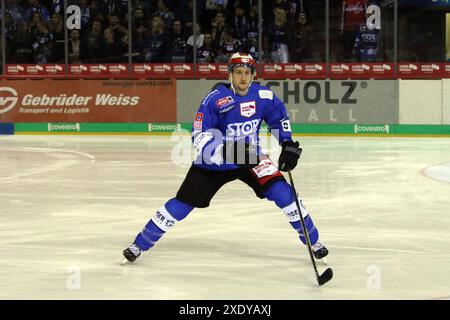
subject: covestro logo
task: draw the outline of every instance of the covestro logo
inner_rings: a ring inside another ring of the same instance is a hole
[[[0,87],[0,114],[5,113],[9,111],[13,108],[14,108],[18,101],[18,94],[16,90],[10,87]]]

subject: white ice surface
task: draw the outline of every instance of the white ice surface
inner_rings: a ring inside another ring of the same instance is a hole
[[[299,167],[294,171],[297,186],[330,252],[327,260],[334,273],[334,279],[323,287],[317,286],[306,248],[300,245],[296,235],[279,209],[267,200],[260,200],[241,182],[232,182],[219,191],[209,208],[195,210],[184,220],[178,223],[148,252],[132,265],[120,266],[121,253],[159,207],[175,194],[189,167],[172,164],[171,155],[175,143],[170,137],[144,136],[0,136],[0,299],[350,299],[450,299],[450,185],[449,180],[450,138],[387,138],[303,137],[301,141],[304,151]]]

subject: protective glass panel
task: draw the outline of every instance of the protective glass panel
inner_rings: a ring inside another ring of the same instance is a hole
[[[394,0],[330,0],[330,62],[392,62],[394,59]]]
[[[448,12],[450,12],[450,3],[445,0],[423,1],[419,0],[407,1],[399,0],[398,25],[398,62],[442,62],[448,60],[448,39],[446,42],[446,36],[450,29],[450,23],[447,18]]]
[[[300,0],[290,1],[282,1],[278,0],[273,2],[268,1],[264,7],[263,17],[264,25],[264,43],[265,61],[278,63],[299,62],[321,62],[325,61],[325,1]]]
[[[193,4],[192,0],[159,0],[155,1],[147,0],[134,0],[132,11],[132,61],[137,63],[186,62],[192,61],[192,52],[187,45],[187,40],[192,33],[193,17]]]
[[[48,63],[56,60],[58,56],[53,49],[54,45],[54,36],[51,27],[51,17],[57,8],[50,6],[52,3],[41,3],[37,0],[22,1],[20,0],[5,0],[5,22],[6,42],[5,46],[6,52],[6,63],[28,64],[39,63]],[[62,19],[60,22],[62,26]]]

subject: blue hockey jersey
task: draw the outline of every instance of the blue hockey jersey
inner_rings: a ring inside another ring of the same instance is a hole
[[[378,29],[370,29],[364,26],[360,28],[360,30],[356,36],[355,41],[354,49],[356,57],[357,57],[358,61],[367,62],[372,62],[376,60],[378,53],[378,46],[380,30]]]
[[[256,83],[252,83],[246,96],[235,95],[229,84],[219,86],[208,94],[203,100],[193,122],[192,135],[194,147],[198,155],[193,165],[210,170],[227,170],[239,168],[236,164],[224,160],[223,154],[224,144],[231,141],[243,142],[256,148],[257,154],[261,152],[259,144],[259,132],[262,121],[266,122],[271,133],[278,139],[279,143],[292,139],[291,128],[288,115],[284,103],[269,89]]]

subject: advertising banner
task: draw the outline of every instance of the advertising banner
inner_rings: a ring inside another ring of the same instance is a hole
[[[221,79],[227,78],[228,73],[227,64],[197,64],[197,74],[199,78],[205,78],[212,79],[216,78]]]
[[[133,64],[133,73],[138,76],[155,77],[165,77],[188,78],[194,78],[194,69],[193,64],[183,63],[155,63],[153,64]]]
[[[398,123],[399,117],[398,107],[399,103],[398,93],[399,87],[397,80],[283,80],[257,81],[269,87],[285,103],[292,123],[331,124],[389,124]],[[202,100],[219,82],[211,80],[179,80],[177,84],[177,122],[191,122]]]
[[[288,79],[311,78],[320,79],[326,77],[326,64],[322,63],[287,63],[285,64],[264,64],[262,67],[261,77],[265,79]]]
[[[445,63],[443,69],[443,73],[442,77],[445,78],[450,78],[450,63]]]
[[[6,75],[17,76],[28,76],[26,75],[34,76],[32,75],[39,76],[59,76],[65,74],[65,68],[64,64],[45,64],[41,65],[37,64],[7,64],[5,69]]]
[[[0,122],[46,122],[50,123],[83,122],[176,122],[176,81],[170,80],[58,80],[22,80],[18,81],[0,80]]]
[[[120,64],[105,64],[99,63],[101,64],[73,64],[69,65],[69,75],[80,75],[101,76],[124,75],[129,75],[128,64],[124,63]]]
[[[444,65],[440,63],[398,63],[398,78],[404,78],[402,79],[411,78],[439,78],[443,75]]]
[[[363,78],[367,79],[372,78],[394,78],[394,63],[330,63],[330,78]]]
[[[66,76],[75,78],[80,77],[91,78],[95,77],[108,78],[121,78],[128,77],[166,79],[170,78],[185,79],[226,79],[228,75],[227,64],[218,64],[214,63],[206,64],[178,63],[151,63],[133,64],[129,67],[127,63],[110,64],[106,63],[96,64],[69,64],[66,72],[64,64],[7,64],[5,70],[7,76],[27,77],[59,78]],[[379,63],[332,63],[328,65],[324,63],[288,63],[282,64],[272,63],[258,65],[256,78],[271,80],[296,79],[383,79],[404,78],[414,79],[450,77],[450,63],[398,63],[398,76],[395,72],[395,63],[381,62]]]

